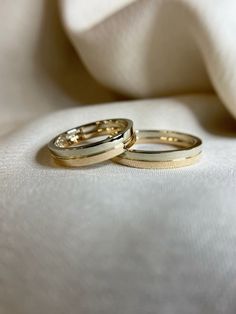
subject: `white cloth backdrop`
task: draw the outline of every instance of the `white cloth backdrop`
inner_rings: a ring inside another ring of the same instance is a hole
[[[66,0],[62,1],[0,0],[0,218],[0,314],[74,313],[87,314],[99,313],[144,314],[235,314],[236,308],[236,127],[234,117],[236,113],[236,3],[232,0],[146,1],[112,0]],[[51,166],[45,144],[57,133],[73,126],[98,119],[123,116],[133,119],[138,128],[169,128],[196,134],[204,140],[204,154],[200,163],[188,168],[169,170],[146,170],[123,167],[110,162],[82,169],[65,169]],[[128,96],[145,98],[141,100],[127,100]]]

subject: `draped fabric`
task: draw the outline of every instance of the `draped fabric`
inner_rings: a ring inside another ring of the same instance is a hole
[[[91,1],[61,0],[62,15],[65,28],[75,48],[90,72],[98,81],[120,93],[137,97],[165,96],[170,94],[200,92],[208,92],[214,89],[230,111],[236,117],[236,93],[235,89],[236,81],[235,67],[236,63],[236,47],[235,43],[236,25],[235,13],[236,9],[236,4],[234,0],[221,1],[217,0],[172,0],[162,1],[158,0],[120,1],[95,0]]]
[[[73,313],[172,314],[234,314],[236,309],[235,297],[236,289],[236,216],[235,212],[236,196],[236,88],[236,3],[232,0],[166,0],[89,0],[39,1],[21,0],[10,1],[0,0],[0,309],[1,314]],[[45,146],[53,136],[71,127],[99,119],[125,117],[132,119],[137,128],[152,129],[171,129],[194,134],[202,138],[204,145],[203,159],[197,164],[186,168],[164,170],[128,168],[108,161],[101,164],[79,169],[67,169],[53,166]]]

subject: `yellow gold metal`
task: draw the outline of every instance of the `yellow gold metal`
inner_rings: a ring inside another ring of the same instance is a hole
[[[133,129],[133,122],[128,119],[109,119],[105,120],[102,120],[79,126],[60,134],[52,140],[48,145],[51,155],[56,163],[65,166],[76,167],[85,166],[101,162],[113,158],[118,155],[123,153],[125,150],[133,145],[136,139],[136,135]],[[88,139],[98,138],[102,136],[106,136],[106,138],[101,140],[99,138],[96,142],[88,143]]]
[[[155,143],[172,145],[178,147],[177,149],[162,151],[164,150],[157,151],[139,150],[131,148],[127,149],[124,153],[112,159],[114,162],[131,167],[140,168],[158,168],[162,169],[167,168],[174,168],[188,166],[193,164],[197,162],[200,158],[202,150],[202,143],[201,139],[192,135],[173,131],[161,130],[136,130],[136,143],[139,144]]]

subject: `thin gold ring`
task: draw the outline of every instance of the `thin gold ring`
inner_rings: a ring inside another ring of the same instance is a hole
[[[141,168],[173,168],[182,167],[186,166],[191,165],[198,161],[201,155],[202,149],[202,141],[198,137],[188,134],[173,131],[161,130],[136,130],[136,143],[139,144],[155,143],[162,144],[167,144],[172,145],[178,147],[177,149],[169,150],[161,151],[163,150],[157,151],[141,150],[130,148],[120,155],[114,158],[113,157],[113,161],[130,167]]]
[[[133,122],[128,119],[108,119],[106,120],[97,121],[79,126],[60,134],[50,141],[48,145],[51,155],[55,161],[61,165],[75,167],[85,166],[101,162],[112,158],[124,152],[128,148],[133,145],[136,139],[136,135],[133,129]],[[107,138],[94,142],[88,142],[89,139],[100,137],[105,136]]]

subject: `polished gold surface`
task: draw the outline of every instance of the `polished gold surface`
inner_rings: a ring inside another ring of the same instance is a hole
[[[112,158],[124,152],[126,148],[128,148],[134,144],[136,137],[135,133],[133,130],[133,121],[126,119],[109,119],[107,120],[103,120],[79,126],[63,133],[54,138],[48,145],[48,147],[53,158],[58,164],[65,166],[77,167],[89,165],[101,162]],[[100,138],[105,136],[105,140]],[[93,142],[89,142],[92,138]]]
[[[169,150],[162,151],[164,150],[153,151],[149,150],[140,150],[132,148],[128,149],[123,153],[117,157],[113,158],[113,161],[130,167],[141,168],[174,168],[187,166],[191,165],[195,163],[200,159],[202,148],[202,141],[198,138],[192,135],[187,134],[173,131],[161,130],[137,130],[136,133],[137,144],[153,144],[153,143],[173,145],[178,148]]]

